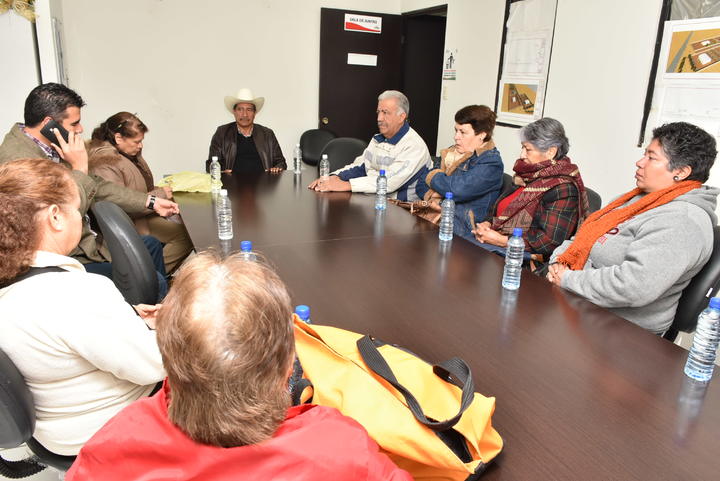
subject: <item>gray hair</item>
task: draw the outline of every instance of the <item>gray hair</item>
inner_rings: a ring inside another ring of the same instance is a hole
[[[556,147],[557,151],[554,157],[555,160],[561,159],[566,156],[569,150],[569,141],[566,135],[562,124],[553,118],[545,117],[529,124],[522,128],[520,132],[520,136],[521,142],[527,142],[533,145],[541,152],[547,152],[551,147]]]
[[[407,115],[409,115],[409,101],[407,97],[401,92],[396,90],[386,90],[378,96],[378,101],[380,101],[392,98],[396,100],[398,108],[402,111]]]

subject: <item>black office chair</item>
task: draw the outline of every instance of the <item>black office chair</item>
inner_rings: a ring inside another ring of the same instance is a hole
[[[588,215],[600,209],[602,205],[602,201],[601,197],[598,193],[591,189],[585,186],[586,193],[588,198],[589,208]]]
[[[131,304],[156,304],[158,297],[158,279],[151,256],[129,217],[116,204],[106,201],[93,203],[92,211],[103,235],[104,241],[109,248],[112,259],[112,274],[114,283],[127,302]]]
[[[667,332],[663,336],[664,338],[674,342],[680,331],[688,333],[695,331],[698,315],[709,305],[709,299],[717,294],[720,287],[720,226],[714,226],[714,235],[713,250],[710,258],[702,269],[696,274],[688,285],[683,291],[679,300],[674,320]]]
[[[510,193],[514,187],[513,181],[513,177],[509,174],[505,173],[503,173],[503,180],[501,189],[500,194],[501,196]]]
[[[330,172],[337,170],[352,162],[363,153],[368,144],[367,142],[359,139],[347,137],[341,137],[332,140],[326,145],[321,154],[327,154],[330,165]]]
[[[59,470],[67,471],[75,460],[75,456],[62,456],[49,451],[32,437],[35,427],[36,417],[33,399],[23,377],[13,362],[4,352],[0,349],[0,448],[14,448],[26,443],[33,453],[37,456],[37,460],[30,458],[19,461],[9,461],[0,457],[0,475],[13,479],[27,477],[43,470],[47,465]]]
[[[321,129],[313,129],[305,131],[301,136],[300,143],[303,158],[303,162],[309,165],[318,165],[323,148],[332,140],[337,137],[333,132]]]

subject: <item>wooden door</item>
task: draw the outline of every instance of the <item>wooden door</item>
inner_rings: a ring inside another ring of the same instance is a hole
[[[402,65],[401,48],[402,23],[400,15],[383,14],[335,9],[321,8],[319,107],[318,126],[342,137],[352,137],[367,140],[377,132],[376,114],[377,96],[385,90],[400,90]],[[380,18],[380,33],[346,30],[346,15]],[[352,62],[372,62],[374,55],[375,65],[357,65]]]

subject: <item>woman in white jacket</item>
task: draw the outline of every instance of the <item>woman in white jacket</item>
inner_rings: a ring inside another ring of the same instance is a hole
[[[78,244],[82,228],[79,193],[68,169],[49,160],[23,159],[0,165],[0,343],[0,347],[18,367],[33,395],[37,419],[34,438],[50,451],[63,455],[74,455],[103,424],[128,404],[141,397],[149,395],[165,375],[152,326],[158,306],[132,306],[126,303],[112,282],[103,276],[87,273],[79,262],[67,256]]]

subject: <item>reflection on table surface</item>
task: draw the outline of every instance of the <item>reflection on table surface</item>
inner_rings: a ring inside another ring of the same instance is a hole
[[[687,353],[683,349],[525,271],[519,292],[501,289],[503,260],[459,238],[441,244],[434,226],[391,204],[384,213],[375,210],[373,196],[344,193],[316,193],[305,188],[315,178],[286,172],[275,176],[265,175],[252,179],[227,179],[233,203],[235,238],[222,246],[218,242],[211,194],[176,194],[195,248],[217,247],[228,251],[238,248],[240,240],[250,240],[270,260],[290,288],[294,303],[311,305],[313,321],[369,334],[407,347],[432,363],[459,355],[471,366],[477,391],[498,398],[494,424],[507,445],[500,459],[483,475],[483,479],[511,480],[716,479],[717,471],[716,452],[720,438],[720,393],[716,382],[704,387],[689,383],[682,370]]]

